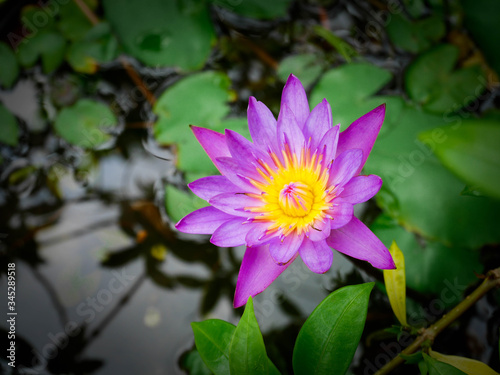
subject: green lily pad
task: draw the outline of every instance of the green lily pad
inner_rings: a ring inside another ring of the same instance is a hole
[[[409,288],[425,294],[440,294],[445,288],[449,290],[442,302],[447,306],[455,305],[461,300],[466,287],[477,280],[475,273],[483,272],[483,267],[480,261],[479,252],[462,247],[447,247],[438,242],[428,241],[423,245],[417,239],[416,235],[406,230],[386,214],[381,214],[375,222],[369,227],[388,248],[395,239],[404,255],[406,267],[406,282]]]
[[[19,69],[17,61],[14,53],[10,47],[4,42],[0,42],[0,67],[1,65],[0,74],[0,86],[4,86],[6,88],[10,88],[14,83],[16,81],[19,74]]]
[[[272,1],[264,0],[240,1],[228,0],[209,0],[216,5],[222,7],[240,15],[252,18],[263,19],[271,19],[285,16],[292,0],[276,0]]]
[[[49,73],[57,69],[64,60],[66,41],[59,33],[51,31],[41,31],[19,46],[18,51],[18,58],[20,64],[26,67],[30,67],[34,65],[40,57],[44,73]]]
[[[189,213],[201,208],[208,206],[207,202],[196,196],[192,193],[183,191],[171,185],[167,185],[165,192],[165,199],[166,211],[168,215],[173,222],[177,222]]]
[[[106,18],[110,23],[127,52],[145,64],[151,66],[174,66],[184,70],[193,70],[201,68],[210,54],[212,42],[216,39],[206,3],[194,0],[174,1],[151,0],[146,3],[141,0],[104,0],[103,5]]]
[[[90,149],[96,148],[110,140],[111,136],[108,132],[114,128],[117,124],[117,119],[110,109],[105,104],[95,101],[87,99],[82,99],[70,107],[64,108],[58,115],[54,124],[55,131],[69,143],[82,147]]]
[[[475,66],[454,70],[454,67],[457,61],[459,52],[458,48],[452,45],[440,45],[419,56],[408,68],[406,73],[405,80],[406,89],[411,99],[422,105],[425,110],[434,113],[452,113],[472,102],[481,94],[484,89],[484,74],[479,66]]]
[[[116,57],[118,48],[118,43],[116,39],[112,34],[109,24],[105,22],[101,22],[90,29],[82,39],[73,43],[68,49],[67,58],[68,61],[75,71],[85,73],[91,74],[97,71],[99,64],[111,61]]]
[[[387,32],[390,38],[395,45],[409,52],[417,53],[426,50],[441,39],[445,34],[445,27],[443,17],[438,15],[434,15],[424,19],[412,22],[400,14],[392,14],[389,22],[386,27]]]
[[[368,174],[372,173],[381,176],[384,182],[382,189],[377,196],[377,202],[381,207],[407,229],[429,239],[438,240],[447,245],[457,244],[463,247],[478,247],[488,243],[500,242],[500,233],[495,226],[500,220],[500,204],[489,198],[460,195],[465,185],[444,167],[432,153],[437,144],[424,144],[417,139],[421,132],[434,129],[446,125],[443,116],[431,115],[404,103],[401,98],[372,96],[380,90],[391,78],[390,73],[380,68],[365,64],[350,64],[326,72],[313,90],[311,104],[317,103],[325,97],[331,105],[334,123],[341,123],[343,130],[353,121],[379,104],[386,102],[386,120],[365,166],[364,173]],[[436,143],[443,136],[439,130],[435,130]]]
[[[76,4],[73,0],[65,4],[60,6],[59,13],[60,18],[57,26],[64,36],[67,39],[74,42],[82,39],[93,26],[89,19],[85,15]],[[98,4],[96,0],[83,0],[83,1],[91,11],[95,11]]]
[[[432,152],[447,134],[440,128],[443,124],[443,117],[426,114],[407,105],[401,112],[398,125],[388,132],[379,136],[366,163],[364,172],[380,175],[384,182],[382,189],[376,197],[378,204],[394,218],[409,230],[418,233],[427,238],[437,240],[448,246],[455,245],[474,248],[490,243],[500,242],[500,233],[497,227],[500,217],[500,203],[486,197],[476,197],[460,195],[465,185],[441,164]],[[433,140],[422,143],[417,136],[423,131],[429,131]]]
[[[446,137],[442,137],[442,142],[436,144],[434,152],[444,165],[467,183],[473,186],[485,194],[496,198],[500,198],[500,155],[497,148],[500,144],[500,122],[496,121],[480,120],[468,120],[458,127],[450,126],[441,128]],[[420,135],[420,139],[424,142],[433,142],[432,131],[428,131]]]
[[[289,56],[282,60],[279,65],[277,71],[277,75],[282,82],[285,82],[290,74],[297,76],[305,87],[310,86],[320,75],[323,71],[324,67],[324,60],[317,55],[312,53],[308,53],[306,54],[302,54]]]
[[[19,129],[17,121],[13,114],[0,102],[0,124],[2,124],[2,132],[0,132],[0,142],[12,146],[16,146],[20,140],[18,140],[19,134]]]

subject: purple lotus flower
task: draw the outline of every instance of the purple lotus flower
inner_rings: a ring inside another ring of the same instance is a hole
[[[235,308],[245,304],[248,297],[260,293],[276,279],[299,255],[310,270],[316,273],[323,273],[330,269],[333,257],[332,248],[350,256],[370,262],[374,267],[385,269],[395,268],[391,255],[381,242],[353,213],[353,205],[367,201],[379,191],[383,180],[375,175],[359,175],[382,125],[385,113],[385,105],[381,105],[352,123],[349,128],[339,134],[339,125],[333,127],[330,105],[325,99],[310,112],[305,90],[297,78],[291,74],[283,90],[280,113],[277,121],[265,105],[251,96],[248,108],[248,124],[253,143],[234,131],[227,130],[222,134],[204,128],[192,127],[194,134],[222,175],[202,178],[188,185],[197,196],[208,201],[210,206],[194,211],[182,219],[175,227],[184,233],[212,234],[211,242],[220,247],[247,246],[238,277],[234,302]]]

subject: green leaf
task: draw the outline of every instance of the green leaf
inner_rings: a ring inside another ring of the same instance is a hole
[[[109,24],[105,22],[101,22],[88,31],[84,37],[79,41],[72,43],[68,50],[67,57],[69,63],[75,71],[85,73],[92,74],[97,71],[99,64],[111,61],[117,56],[118,43],[115,37],[111,34],[111,30]]]
[[[434,152],[445,166],[468,184],[472,185],[485,194],[496,198],[500,198],[500,155],[498,152],[498,145],[500,145],[500,122],[496,121],[478,120],[468,120],[459,126],[450,126],[441,128],[446,136],[439,139],[443,141],[437,143]],[[433,142],[433,131],[428,131],[420,134],[420,139],[424,142]]]
[[[448,364],[462,371],[468,375],[500,375],[491,368],[485,364],[479,361],[463,357],[450,355],[446,355],[436,352],[432,350],[429,350],[429,355],[436,360],[440,362]]]
[[[93,26],[90,21],[76,4],[74,1],[70,1],[65,4],[60,6],[59,12],[60,18],[57,26],[66,39],[75,42],[81,40],[85,35]],[[91,11],[95,11],[97,6],[97,0],[83,0],[83,2]]]
[[[228,322],[216,319],[211,319],[200,322],[196,322],[190,323],[194,333],[196,347],[202,359],[209,369],[216,375],[222,375],[229,374],[229,350],[232,338],[236,327]]]
[[[10,88],[14,83],[16,81],[19,74],[19,69],[15,55],[11,48],[4,42],[0,42],[0,67],[1,65],[0,74],[0,86],[4,86],[6,88]]]
[[[242,375],[247,374],[269,374],[269,362],[264,344],[263,338],[254,314],[253,301],[249,296],[244,313],[234,332],[229,351],[229,363],[230,373]]]
[[[465,184],[447,170],[433,154],[433,151],[446,135],[441,128],[444,124],[443,118],[425,113],[406,105],[400,113],[397,123],[390,131],[380,134],[365,165],[364,173],[380,175],[384,182],[382,189],[376,197],[377,203],[392,217],[409,230],[418,233],[428,239],[437,240],[448,246],[476,248],[488,243],[500,242],[500,233],[496,225],[500,220],[500,203],[486,197],[478,197],[460,195]],[[418,135],[425,130],[432,131],[433,141],[423,143],[418,140]],[[388,105],[387,112],[392,111]]]
[[[445,27],[443,18],[438,15],[434,15],[425,19],[412,22],[400,14],[392,14],[389,22],[386,27],[387,33],[394,44],[399,47],[410,52],[417,53],[429,48],[433,43],[439,41],[445,34]]]
[[[465,25],[472,35],[473,38],[483,52],[491,67],[496,70],[497,74],[500,74],[500,51],[497,40],[491,36],[496,35],[498,28],[498,14],[500,14],[500,2],[487,0],[462,0],[461,2],[463,9]]]
[[[210,375],[213,373],[206,365],[201,357],[199,353],[196,349],[194,349],[181,358],[181,368],[191,375]]]
[[[26,67],[30,67],[35,64],[38,59],[41,58],[44,73],[49,73],[57,69],[64,59],[66,43],[65,39],[61,35],[56,32],[48,31],[43,31],[36,34],[24,43],[20,45],[18,49],[18,56],[20,64]]]
[[[106,18],[111,24],[127,52],[145,64],[151,66],[174,66],[184,70],[193,70],[201,68],[210,54],[212,42],[216,38],[206,3],[194,0],[173,1],[155,0],[149,0],[146,5],[143,0],[104,0],[103,5]]]
[[[0,142],[12,146],[17,146],[18,142],[19,133],[19,129],[17,121],[14,115],[0,102],[0,124],[2,124],[2,132],[0,132]]]
[[[424,353],[423,354],[424,359],[429,371],[429,375],[466,375],[465,373],[458,369],[446,363],[437,360],[431,357]]]
[[[399,116],[398,109],[402,109],[403,103],[402,98],[392,97],[371,97],[375,94],[392,79],[391,74],[385,70],[370,64],[362,63],[352,63],[331,70],[324,74],[311,93],[310,105],[312,107],[319,103],[325,97],[331,105],[334,124],[341,124],[343,130],[351,123],[380,104],[385,103],[393,109],[387,113],[382,132],[386,131]]]
[[[366,284],[347,286],[335,291],[322,301],[311,314],[304,324],[298,335],[293,354],[293,368],[296,375],[324,374],[328,373],[341,375],[345,374],[351,362],[363,331],[367,312],[369,296],[375,283],[366,283]]]
[[[369,227],[385,245],[389,246],[393,240],[397,242],[404,255],[405,263],[410,266],[406,268],[406,282],[408,287],[424,294],[430,293],[439,295],[441,299],[433,308],[441,308],[437,315],[444,313],[444,308],[455,305],[460,302],[467,286],[477,280],[475,273],[481,273],[483,269],[478,252],[461,247],[450,248],[436,242],[427,242],[424,247],[414,234],[407,231],[384,213]],[[409,325],[415,325],[409,312]]]
[[[208,203],[200,198],[189,192],[185,192],[171,185],[167,185],[166,190],[165,197],[165,201],[166,209],[167,213],[173,222],[177,222],[185,216],[191,212],[203,207],[208,206]]]
[[[108,141],[112,137],[107,133],[117,125],[117,120],[115,116],[107,106],[99,102],[87,99],[82,99],[70,107],[64,108],[57,116],[54,126],[57,133],[68,142],[75,145],[89,149],[96,148]]]
[[[271,1],[265,0],[240,1],[228,0],[209,0],[214,4],[222,7],[240,15],[252,18],[263,19],[269,19],[286,16],[287,10],[292,0],[275,0]]]
[[[321,74],[324,68],[324,60],[317,55],[312,53],[305,54],[302,54],[289,56],[282,60],[279,65],[277,70],[278,78],[285,83],[291,73],[297,76],[305,87],[310,86]]]
[[[406,89],[411,99],[423,106],[426,111],[437,113],[451,113],[459,109],[468,104],[480,95],[484,88],[484,74],[479,66],[473,66],[457,70],[453,70],[458,58],[459,51],[458,48],[452,45],[440,45],[421,55],[408,67],[405,78]]]
[[[356,56],[357,54],[356,50],[349,44],[342,39],[338,37],[329,30],[320,25],[316,25],[313,29],[315,33],[319,36],[323,38],[334,48],[342,55],[345,60],[349,63],[351,62],[351,57]]]
[[[390,304],[394,313],[399,321],[404,326],[408,326],[406,315],[406,281],[405,264],[404,255],[394,240],[389,248],[393,260],[397,268],[393,270],[383,270],[384,281],[386,288]]]

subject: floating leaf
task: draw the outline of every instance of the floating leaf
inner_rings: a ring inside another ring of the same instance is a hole
[[[74,42],[81,40],[92,27],[93,25],[77,5],[75,1],[70,1],[59,7],[59,15],[58,28],[64,36],[67,39]],[[83,2],[91,11],[95,11],[98,5],[96,0],[83,0]]]
[[[10,47],[4,42],[0,42],[0,67],[1,65],[0,74],[0,86],[4,86],[6,88],[10,88],[17,79],[19,73],[19,69],[17,61],[14,53]]]
[[[422,104],[425,110],[435,113],[451,113],[459,109],[468,104],[480,95],[484,88],[484,74],[479,66],[472,66],[457,70],[453,70],[458,58],[459,50],[453,45],[440,45],[421,55],[408,67],[405,78],[406,89],[411,99],[418,103]]]
[[[287,10],[292,0],[275,0],[271,1],[265,0],[240,1],[228,0],[209,0],[216,5],[220,6],[240,15],[252,18],[263,19],[269,19],[286,16]]]
[[[0,142],[7,144],[11,146],[16,146],[20,140],[18,140],[19,134],[19,129],[17,121],[13,114],[0,102],[0,124],[2,124],[2,132],[0,132]]]
[[[229,349],[234,332],[237,327],[227,322],[216,319],[212,319],[199,322],[190,323],[194,333],[196,347],[207,367],[216,375],[224,375],[229,374]]]
[[[488,366],[482,362],[475,360],[463,357],[450,355],[445,355],[429,349],[429,355],[436,360],[440,362],[448,364],[462,371],[468,375],[499,375],[499,373],[495,371]]]
[[[438,314],[443,313],[445,307],[456,305],[461,300],[467,286],[477,280],[475,274],[483,272],[483,267],[479,259],[479,253],[462,247],[449,248],[439,243],[429,241],[425,246],[421,245],[414,234],[407,231],[387,215],[383,214],[369,227],[385,245],[389,246],[393,240],[397,242],[404,255],[405,262],[408,266],[405,270],[407,287],[425,294],[433,293],[440,296],[440,301],[436,302],[436,306],[442,305]],[[410,320],[409,325],[415,325]]]
[[[500,198],[500,155],[498,151],[498,145],[500,145],[500,122],[483,120],[469,120],[458,126],[450,126],[441,128],[443,132],[444,136],[440,137],[441,142],[437,143],[433,138],[433,131],[428,131],[420,135],[420,139],[424,142],[432,142],[436,143],[434,152],[444,165],[467,183],[473,186],[485,194],[493,197]]]
[[[148,66],[176,66],[183,70],[193,70],[201,68],[209,55],[215,35],[206,3],[193,0],[175,1],[149,0],[146,5],[143,0],[104,0],[103,5],[106,18],[111,24],[127,52]]]
[[[423,356],[429,372],[429,375],[466,375],[465,373],[458,369],[446,363],[437,360],[428,356],[427,354],[423,353]]]
[[[333,292],[316,307],[304,324],[298,335],[293,354],[293,367],[295,375],[308,374],[323,374],[328,373],[341,375],[345,374],[351,362],[363,331],[367,312],[369,296],[375,283],[366,283],[366,284],[346,286]]]
[[[372,173],[381,176],[384,182],[382,189],[376,196],[379,205],[408,229],[418,233],[429,239],[439,240],[448,245],[456,244],[463,247],[478,247],[487,243],[494,243],[500,241],[500,234],[496,225],[500,220],[500,205],[491,199],[461,196],[464,184],[446,169],[441,164],[433,154],[435,144],[419,142],[418,136],[422,131],[434,129],[438,138],[442,133],[435,129],[445,124],[443,117],[425,113],[405,104],[400,97],[371,97],[391,79],[389,72],[367,64],[349,64],[325,73],[313,90],[311,104],[315,104],[325,98],[331,103],[334,123],[340,123],[344,129],[353,121],[379,104],[386,103],[386,119],[364,169],[364,173],[368,174]]]
[[[109,23],[101,22],[88,31],[84,37],[79,41],[73,43],[68,49],[67,58],[69,63],[75,71],[85,73],[92,74],[96,72],[99,64],[111,61],[117,56],[118,43],[115,37],[111,33]]]
[[[19,46],[18,51],[18,56],[20,64],[26,67],[30,67],[35,64],[38,59],[41,58],[44,73],[49,73],[57,69],[64,60],[66,41],[61,35],[56,32],[48,31],[43,31],[38,33]]]
[[[165,197],[165,201],[166,209],[167,213],[173,222],[177,222],[185,216],[191,212],[195,210],[203,207],[208,206],[208,203],[200,198],[189,192],[185,192],[171,185],[167,185],[166,190]]]
[[[75,145],[86,148],[96,148],[108,141],[112,137],[107,133],[117,125],[117,120],[115,116],[107,106],[99,102],[87,99],[82,99],[70,107],[64,108],[58,115],[54,125],[56,132],[68,142]]]
[[[389,248],[393,260],[397,268],[393,270],[383,270],[384,280],[390,304],[394,313],[399,321],[404,326],[408,326],[406,316],[406,282],[405,263],[404,256],[397,244],[394,240]]]
[[[317,55],[312,53],[305,54],[302,54],[289,56],[282,60],[278,66],[277,73],[279,78],[282,82],[286,82],[290,74],[293,74],[299,78],[304,87],[308,87],[319,77],[323,70],[324,66],[323,59]]]
[[[439,41],[445,34],[445,25],[442,17],[438,15],[434,15],[425,19],[412,22],[400,14],[392,14],[390,20],[386,27],[387,32],[393,43],[399,47],[410,52],[417,53],[426,50],[435,42]]]

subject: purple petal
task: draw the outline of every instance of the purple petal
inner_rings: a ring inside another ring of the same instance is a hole
[[[304,234],[300,235],[290,234],[282,240],[279,238],[274,238],[269,244],[269,251],[273,259],[280,265],[288,263],[296,255],[299,248],[304,238]]]
[[[362,150],[358,149],[351,149],[339,155],[335,160],[332,165],[330,169],[330,175],[328,183],[328,186],[342,186],[348,182],[358,173],[359,167],[362,162],[363,158],[363,154]]]
[[[245,194],[237,193],[222,193],[210,199],[209,203],[216,208],[222,211],[235,216],[244,217],[249,218],[252,214],[246,211],[245,212],[245,207],[255,207],[262,206],[264,203],[260,200],[251,197]]]
[[[225,137],[224,135],[209,129],[198,127],[191,125],[191,128],[196,138],[212,161],[216,167],[220,170],[218,163],[216,162],[216,158],[223,157],[227,157],[231,156],[229,150],[227,146]]]
[[[247,114],[249,130],[254,144],[259,145],[266,145],[270,144],[275,146],[270,149],[275,152],[278,150],[276,140],[277,125],[276,120],[271,112],[266,105],[250,96]]]
[[[336,126],[327,131],[326,133],[320,141],[317,147],[319,152],[323,154],[323,166],[328,167],[330,163],[334,160],[336,152],[338,142],[339,134],[339,125]]]
[[[216,175],[218,176],[210,176],[198,179],[188,184],[189,187],[195,195],[205,200],[209,200],[216,195],[223,193],[230,193],[245,192],[240,188],[232,183],[224,176]]]
[[[282,266],[277,265],[269,253],[268,246],[255,247],[247,248],[243,258],[238,277],[235,294],[234,302],[233,304],[235,308],[245,304],[249,296],[253,297],[266,289],[292,262]]]
[[[309,269],[314,272],[320,274],[327,272],[331,267],[333,258],[333,254],[332,250],[325,241],[312,241],[306,238],[303,242],[299,250],[300,256]]]
[[[330,106],[327,100],[323,99],[312,111],[306,120],[305,125],[303,130],[306,141],[307,141],[311,138],[312,149],[315,149],[323,137],[332,127],[332,115]]]
[[[235,217],[223,212],[213,207],[209,206],[210,207],[205,207],[192,212],[178,222],[175,227],[180,231],[185,233],[202,234],[211,234],[221,225]]]
[[[306,94],[304,89],[299,79],[292,74],[291,74],[288,79],[284,87],[282,95],[281,102],[280,113],[278,118],[278,122],[283,113],[283,108],[287,107],[291,109],[296,119],[298,125],[300,129],[303,129],[306,121],[310,113],[309,106]]]
[[[251,228],[251,223],[245,223],[246,219],[242,218],[236,218],[226,222],[216,229],[211,238],[210,241],[217,246],[224,247],[231,247],[243,245],[245,244],[245,238],[248,232]]]
[[[330,227],[331,220],[325,218],[324,221],[317,220],[314,224],[314,228],[311,228],[307,236],[312,241],[318,241],[326,239],[330,234],[331,226]]]
[[[364,115],[355,121],[344,131],[340,135],[337,153],[339,155],[350,149],[361,149],[363,152],[363,159],[356,174],[360,173],[372,149],[374,143],[377,137],[385,117],[385,104],[383,104]]]
[[[392,269],[396,268],[392,258],[388,250],[383,244],[360,220],[353,216],[351,221],[340,229],[333,230],[330,236],[327,240],[328,245],[332,247],[338,251],[355,258],[367,261],[377,268],[384,269]]]
[[[382,185],[382,179],[378,176],[374,175],[370,175],[366,176],[363,175],[352,178],[344,187],[344,189],[339,196],[344,200],[353,204],[365,202],[374,196],[380,189]]]
[[[249,178],[252,178],[261,181],[261,176],[254,170],[250,170],[249,168],[243,167],[234,159],[229,157],[225,157],[219,158],[217,160],[220,172],[232,183],[241,189],[245,192],[249,192],[257,194],[262,193],[250,182]]]
[[[332,209],[328,210],[327,212],[332,218],[330,225],[331,229],[334,230],[342,227],[351,221],[353,217],[353,205],[349,202],[344,201],[338,198],[333,201],[333,205]]]
[[[259,246],[267,242],[271,237],[266,236],[266,232],[271,223],[267,222],[257,222],[255,221],[251,223],[252,227],[247,234],[245,241],[248,246]]]
[[[258,146],[255,145],[244,137],[236,132],[227,129],[225,130],[226,142],[228,147],[233,158],[237,160],[241,165],[249,164],[256,161],[258,159],[262,159],[268,164],[272,162],[270,158],[267,153],[261,151]]]
[[[281,145],[289,144],[291,152],[300,155],[302,149],[305,145],[305,139],[303,134],[297,123],[295,116],[290,108],[286,105],[282,105],[279,119],[277,124],[278,134],[278,138]]]

